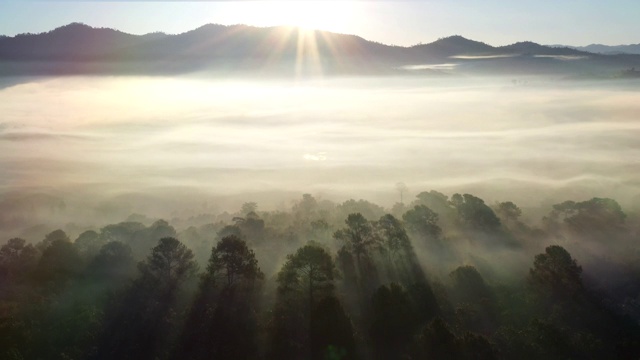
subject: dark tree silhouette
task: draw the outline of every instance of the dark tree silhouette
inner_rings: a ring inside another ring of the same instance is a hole
[[[0,289],[4,288],[3,296],[9,293],[5,287],[9,286],[14,283],[24,281],[36,266],[39,254],[38,250],[31,244],[27,245],[25,240],[20,238],[12,238],[0,248]],[[0,294],[0,298],[4,297]]]
[[[438,214],[436,213],[426,206],[422,205],[416,205],[414,208],[406,212],[403,216],[403,218],[409,230],[414,232],[427,239],[436,239],[442,234],[442,230],[438,225]]]
[[[244,241],[233,235],[221,239],[212,250],[206,272],[202,277],[198,293],[192,306],[178,347],[173,356],[174,358],[207,359],[212,357],[218,359],[251,359],[257,357],[257,324],[255,290],[255,283],[264,277],[258,266],[253,250],[249,249]]]
[[[393,283],[388,287],[384,286],[380,287],[373,295],[372,300],[372,323],[370,329],[370,334],[373,346],[376,351],[376,358],[383,359],[401,359],[405,357],[413,334],[417,328],[417,318],[414,316],[409,295],[400,285]]]
[[[277,302],[275,306],[272,333],[270,358],[293,359],[311,357],[311,341],[310,332],[314,327],[312,312],[318,301],[327,296],[331,295],[334,287],[333,282],[336,269],[331,255],[322,248],[314,245],[307,245],[287,256],[287,260],[278,274],[277,278],[278,286]]]
[[[558,245],[553,245],[546,248],[544,254],[536,255],[532,269],[530,269],[528,281],[532,288],[538,293],[550,301],[559,301],[567,299],[577,295],[582,292],[583,286],[581,277],[582,269],[565,249]]]
[[[231,235],[222,239],[213,249],[207,268],[207,275],[212,279],[222,279],[224,286],[229,287],[233,286],[238,282],[244,280],[254,281],[263,277],[262,273],[258,267],[254,252],[248,248],[245,242],[236,236]]]
[[[310,330],[312,359],[324,360],[325,359],[342,359],[346,360],[355,358],[355,343],[351,321],[337,298],[333,296],[328,296],[319,301],[312,314],[312,322],[313,326]]]
[[[460,221],[466,226],[472,229],[490,232],[497,231],[500,226],[500,221],[491,208],[486,205],[482,199],[469,194],[459,195],[461,194],[454,194],[451,199],[452,205],[457,209]]]
[[[191,250],[175,238],[167,237],[159,240],[158,245],[153,248],[148,258],[137,265],[141,275],[123,294],[121,298],[107,309],[105,317],[106,322],[96,357],[100,359],[121,359],[162,358],[167,357],[170,350],[171,334],[175,332],[179,322],[176,300],[181,285],[188,279],[194,276],[198,268]]]
[[[360,213],[352,213],[354,214],[349,214],[345,222],[347,226],[346,228],[339,230],[334,233],[334,237],[338,240],[344,241],[348,248],[354,255],[356,259],[356,266],[359,271],[362,271],[362,258],[368,255],[371,249],[379,244],[380,240],[374,230],[370,222]]]

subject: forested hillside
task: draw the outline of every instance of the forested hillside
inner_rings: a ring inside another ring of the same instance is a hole
[[[3,239],[0,251],[0,359],[639,359],[640,351],[640,215],[607,198],[560,200],[542,218],[528,213],[512,202],[488,203],[470,194],[447,195],[431,191],[419,193],[413,201],[387,209],[365,200],[351,200],[338,204],[306,194],[286,211],[261,211],[257,203],[247,202],[236,213],[208,214],[169,222],[136,214],[117,224],[99,224],[76,235],[54,229],[43,239]]]

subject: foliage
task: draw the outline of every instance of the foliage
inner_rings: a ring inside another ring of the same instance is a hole
[[[236,236],[231,235],[221,239],[213,249],[207,267],[207,274],[210,279],[222,278],[225,286],[230,287],[234,285],[241,280],[253,282],[264,277],[257,264],[254,251],[248,248],[245,242]]]
[[[454,194],[451,198],[451,204],[457,209],[460,220],[464,225],[472,229],[489,232],[497,231],[500,226],[500,221],[491,208],[485,204],[483,200],[470,194],[459,195],[461,194]]]
[[[403,219],[407,225],[408,229],[426,238],[436,239],[442,234],[442,230],[438,225],[438,214],[433,211],[425,205],[416,205],[414,208],[408,211],[403,215]]]

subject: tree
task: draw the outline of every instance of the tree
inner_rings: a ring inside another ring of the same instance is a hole
[[[263,278],[253,250],[249,249],[244,241],[233,235],[221,239],[212,250],[206,272],[202,278],[198,292],[189,313],[178,348],[174,355],[176,359],[188,358],[193,359],[250,359],[256,357],[257,330],[256,307],[253,291],[255,281]],[[240,288],[246,291],[236,291]]]
[[[234,235],[230,235],[221,239],[213,249],[207,267],[207,274],[211,279],[222,278],[226,287],[231,287],[241,280],[252,282],[263,278],[264,276],[257,264],[258,263],[254,252],[247,247],[246,242]]]
[[[101,237],[98,233],[92,230],[88,230],[80,234],[74,242],[74,246],[77,248],[79,253],[85,257],[89,258],[95,256],[100,250],[102,246],[106,244],[105,239]]]
[[[246,215],[253,212],[254,214],[257,210],[258,206],[256,202],[246,202],[242,204],[241,209],[241,215]]]
[[[564,223],[568,225],[573,231],[586,235],[601,234],[609,232],[613,232],[621,230],[624,226],[626,215],[622,210],[620,206],[615,200],[607,198],[593,198],[589,200],[581,202],[567,201],[554,205],[551,217],[555,219],[562,216]]]
[[[355,359],[355,343],[351,321],[345,312],[339,300],[334,296],[328,296],[321,300],[315,308],[312,314],[312,319],[313,326],[310,330],[312,359],[324,360],[325,359]]]
[[[456,337],[451,331],[445,322],[439,317],[437,317],[427,325],[421,335],[420,341],[424,351],[426,359],[460,359],[461,357],[458,339]]]
[[[488,232],[496,231],[500,226],[500,221],[491,208],[485,204],[483,200],[470,194],[459,195],[461,194],[454,194],[451,199],[452,205],[457,209],[460,220],[466,226],[476,230],[480,230]]]
[[[358,200],[350,199],[341,204],[336,207],[336,215],[340,218],[344,216],[348,216],[350,214],[360,213],[366,218],[373,219],[381,217],[385,214],[385,210],[381,207],[375,204],[365,200]]]
[[[95,257],[90,263],[85,272],[91,283],[102,283],[110,287],[115,287],[123,284],[124,280],[132,276],[133,271],[135,268],[131,249],[128,245],[121,242],[114,241],[108,243],[103,246]]]
[[[145,229],[145,227],[142,223],[134,222],[120,222],[122,223],[108,225],[100,229],[100,235],[102,239],[106,242],[119,241],[130,245],[134,235],[137,232]]]
[[[349,214],[345,222],[347,226],[346,228],[339,230],[334,233],[334,238],[344,241],[350,250],[356,257],[356,265],[359,270],[361,270],[361,260],[363,256],[367,256],[370,248],[376,245],[379,241],[370,222],[360,213],[352,213],[354,214]]]
[[[287,260],[278,274],[277,279],[279,293],[284,294],[293,292],[297,292],[307,299],[308,309],[312,309],[315,300],[314,296],[333,289],[333,282],[335,271],[335,264],[329,253],[320,247],[312,245],[307,245],[297,250],[295,254],[291,254],[287,256]]]
[[[277,278],[278,286],[277,300],[273,314],[274,318],[271,329],[271,346],[269,358],[278,359],[289,359],[308,358],[312,357],[311,331],[314,327],[314,319],[312,312],[317,302],[332,294],[334,274],[336,270],[332,257],[323,248],[313,245],[307,245],[287,256],[287,260],[278,274]]]
[[[370,335],[377,353],[377,358],[384,359],[399,359],[403,358],[413,333],[416,329],[417,323],[416,318],[413,314],[410,297],[406,290],[396,283],[392,283],[389,287],[385,286],[381,286],[373,295],[372,300],[372,323],[370,329]]]
[[[471,266],[460,266],[449,274],[453,284],[452,291],[452,297],[456,304],[456,314],[460,322],[464,324],[466,328],[475,331],[485,333],[490,333],[494,331],[498,324],[498,314],[496,298],[491,288],[487,285],[482,277],[475,267]]]
[[[26,245],[26,240],[19,238],[12,238],[0,248],[0,290],[5,286],[10,286],[17,282],[24,281],[37,264],[39,253],[38,251],[32,244]],[[2,293],[8,294],[5,289]]]
[[[533,267],[529,272],[528,283],[538,293],[551,300],[565,300],[578,294],[583,290],[581,275],[582,269],[565,249],[558,245],[553,245],[546,248],[544,254],[540,254],[535,256]]]
[[[221,229],[217,232],[217,236],[219,240],[220,240],[225,237],[230,236],[234,236],[243,239],[244,237],[241,230],[239,226],[235,225],[226,225]]]
[[[436,239],[442,234],[442,230],[438,225],[438,214],[433,211],[425,205],[416,205],[414,208],[408,211],[403,215],[403,219],[410,230],[426,238]]]
[[[256,243],[260,242],[263,238],[263,234],[265,225],[264,220],[260,219],[258,215],[254,211],[248,212],[244,218],[240,217],[234,217],[233,220],[236,226],[241,230],[242,234],[245,234],[250,242]]]
[[[143,281],[151,281],[167,285],[174,286],[178,285],[187,278],[196,274],[198,268],[197,264],[193,259],[194,257],[193,252],[178,240],[172,237],[166,237],[160,239],[157,246],[153,248],[151,253],[146,260],[138,264],[138,268],[142,275]]]
[[[508,201],[506,202],[502,202],[498,204],[497,210],[499,215],[504,219],[513,222],[517,222],[522,213],[521,209],[512,202]]]
[[[449,275],[453,282],[453,288],[454,294],[461,302],[476,302],[484,298],[492,298],[493,296],[491,291],[480,274],[475,267],[467,265],[468,266],[461,266],[452,271]]]
[[[406,184],[402,182],[398,182],[396,185],[396,189],[400,195],[400,204],[404,204],[403,198],[404,194],[408,191],[408,188]]]
[[[167,237],[160,239],[146,260],[140,262],[137,266],[142,275],[130,285],[117,301],[109,305],[104,313],[106,321],[96,359],[115,359],[164,358],[168,356],[171,334],[178,330],[179,316],[185,312],[176,300],[185,281],[193,277],[198,268],[191,250],[175,238]]]
[[[386,249],[392,256],[403,250],[411,250],[411,244],[405,230],[400,221],[390,214],[388,214],[379,219],[377,224],[384,244]]]
[[[61,240],[66,242],[70,242],[71,240],[63,230],[58,229],[58,230],[53,231],[46,235],[44,239],[39,243],[36,246],[37,249],[42,252],[48,247],[55,241],[57,240]]]
[[[83,266],[82,260],[70,241],[69,242],[68,238],[55,240],[45,249],[38,263],[35,273],[35,278],[44,285],[46,285],[50,291],[56,292],[61,291],[66,284],[80,273]]]

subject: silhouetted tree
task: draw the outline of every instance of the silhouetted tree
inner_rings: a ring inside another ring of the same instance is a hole
[[[85,275],[92,284],[102,284],[109,288],[113,288],[124,285],[126,279],[131,278],[135,268],[131,248],[127,245],[121,242],[114,241],[104,245],[96,256],[90,263],[85,271]]]
[[[57,240],[61,240],[65,242],[69,242],[71,241],[67,235],[63,230],[59,229],[47,234],[43,240],[37,244],[36,243],[36,247],[40,252],[44,252],[45,249],[50,246],[53,242]]]
[[[55,240],[45,249],[40,258],[34,274],[36,281],[40,284],[46,287],[46,291],[57,292],[61,291],[67,286],[69,282],[79,275],[83,267],[82,261],[76,250],[67,238]]]
[[[577,295],[583,290],[581,275],[582,269],[565,249],[558,245],[553,245],[546,248],[544,254],[535,255],[534,266],[530,270],[528,279],[530,286],[547,300],[553,302],[567,299]]]
[[[194,359],[251,359],[257,357],[257,329],[256,300],[252,292],[255,288],[255,282],[262,279],[263,275],[258,266],[253,250],[249,249],[244,241],[233,235],[221,239],[212,250],[206,272],[202,277],[199,289],[185,325],[179,346],[173,357],[177,359],[185,358]]]
[[[221,278],[225,287],[229,287],[233,286],[239,281],[247,280],[254,281],[263,277],[262,273],[257,265],[257,261],[254,252],[247,247],[246,243],[235,235],[231,235],[222,239],[213,249],[208,265],[206,275],[212,279]]]
[[[403,219],[407,225],[408,229],[418,234],[427,239],[436,239],[442,234],[442,230],[438,225],[438,214],[437,214],[427,207],[423,205],[416,205],[414,208],[408,211],[403,215]]]
[[[287,256],[287,260],[278,274],[277,278],[278,286],[277,302],[275,306],[272,330],[271,348],[269,357],[275,359],[295,359],[311,356],[310,329],[314,329],[312,311],[319,300],[331,294],[333,289],[333,280],[336,269],[332,258],[323,248],[313,245],[307,245]]]
[[[498,230],[500,226],[500,221],[491,208],[486,205],[482,199],[469,194],[459,195],[461,194],[454,194],[451,199],[451,204],[457,209],[460,220],[462,224],[472,229],[490,232]]]
[[[347,226],[346,228],[339,230],[334,233],[334,237],[338,240],[344,241],[348,248],[354,255],[356,259],[356,266],[359,271],[362,271],[362,257],[367,256],[371,248],[379,244],[379,239],[374,231],[373,227],[367,219],[359,213],[355,213],[353,214],[349,214],[345,222]]]
[[[102,246],[106,244],[106,240],[103,238],[96,232],[92,230],[88,230],[80,234],[78,238],[74,241],[74,245],[78,251],[80,255],[86,258],[90,258],[96,255],[100,250]]]
[[[192,251],[175,238],[167,237],[159,240],[158,245],[153,248],[148,258],[137,265],[141,275],[124,293],[121,298],[107,309],[105,328],[102,335],[102,341],[95,356],[100,359],[120,359],[163,358],[168,355],[171,334],[179,323],[176,299],[181,284],[195,275],[198,267],[194,260]]]
[[[372,300],[373,304],[372,311],[372,323],[370,329],[370,334],[373,346],[376,351],[376,358],[385,359],[400,359],[405,357],[408,350],[407,347],[410,342],[418,324],[415,317],[412,312],[411,302],[408,293],[398,284],[392,283],[389,287],[385,286],[380,287],[373,295]]]
[[[312,314],[312,322],[313,326],[310,330],[312,359],[324,360],[325,359],[342,359],[346,360],[355,358],[355,343],[351,321],[337,298],[333,296],[328,296],[319,301]]]
[[[20,238],[12,238],[0,248],[0,289],[5,288],[2,294],[8,294],[6,287],[16,282],[21,282],[35,269],[39,254],[38,250],[31,244],[27,245],[25,240]],[[4,296],[0,295],[0,299]]]

